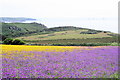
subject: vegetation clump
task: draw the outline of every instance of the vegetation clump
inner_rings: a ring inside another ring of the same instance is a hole
[[[87,31],[79,33],[82,34],[96,34],[101,32],[103,31],[97,30],[89,30]],[[105,33],[107,33],[106,31]]]
[[[3,43],[6,44],[12,44],[13,40],[12,38],[8,38],[4,40]]]
[[[16,39],[14,40],[13,40],[12,44],[15,45],[21,45],[25,44],[25,42],[21,40],[17,39]]]
[[[16,39],[8,38],[4,40],[3,43],[5,44],[18,45],[24,45],[25,43],[25,42],[19,39]]]

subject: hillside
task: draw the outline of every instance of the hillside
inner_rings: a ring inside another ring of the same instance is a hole
[[[1,26],[0,27],[2,30],[2,35],[8,37],[16,37],[23,36],[23,35],[36,33],[42,31],[42,30],[48,28],[44,25],[39,23],[40,24],[36,23],[0,23],[3,25]]]
[[[13,38],[20,39],[24,41],[28,44],[43,45],[49,45],[58,44],[62,45],[73,44],[77,45],[79,44],[90,43],[94,44],[98,43],[102,44],[100,43],[118,43],[118,34],[113,33],[109,31],[105,31],[90,29],[80,27],[70,26],[62,26],[50,28],[48,28],[44,25],[40,23],[2,23],[2,27],[1,25],[0,28],[2,28],[2,36],[0,33],[0,37],[1,35],[2,39],[5,39],[7,37]]]
[[[108,31],[95,30],[91,29],[77,27],[71,26],[60,26],[62,27],[47,28],[42,31],[39,33],[35,35],[28,36],[18,37],[19,39],[30,40],[28,39],[33,40],[52,40],[67,39],[79,39],[94,38],[99,38],[108,37],[112,37],[112,36],[108,34],[114,34]]]
[[[51,29],[51,33],[47,34],[48,33],[45,34],[35,35],[23,37],[20,37],[20,39],[30,40],[28,39],[33,40],[51,40],[66,39],[79,39],[94,38],[98,38],[109,37],[113,37],[107,34],[110,34],[110,32],[105,33],[101,31],[102,32],[96,32],[98,31],[94,32],[92,30],[90,34],[90,30],[84,29],[79,29],[75,30],[71,29],[72,30],[67,30],[63,31],[65,30],[57,31],[52,32],[52,31]]]
[[[22,40],[27,42],[28,44],[43,45],[52,45],[54,44],[57,45],[55,44],[60,45],[69,45],[73,44],[77,45],[86,43],[90,43],[94,44],[99,43],[101,44],[106,43],[118,43],[118,34],[112,33],[108,31],[94,30],[92,29],[82,28],[70,26],[60,26],[62,27],[47,28],[43,30],[44,31],[38,34],[29,36],[17,37],[17,39],[22,39]]]

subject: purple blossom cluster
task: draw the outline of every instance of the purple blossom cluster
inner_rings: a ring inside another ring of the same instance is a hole
[[[109,78],[110,76],[118,71],[118,47],[116,46],[108,46],[104,47],[91,49],[91,46],[90,49],[92,50],[86,50],[76,49],[72,51],[58,52],[57,52],[33,51],[24,52],[24,54],[27,53],[34,53],[34,55],[32,57],[22,56],[22,54],[16,54],[18,55],[11,57],[13,58],[9,58],[3,57],[7,55],[3,55],[2,60],[2,77],[5,78]]]

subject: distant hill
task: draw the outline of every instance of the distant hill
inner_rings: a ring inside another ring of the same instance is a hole
[[[58,31],[62,31],[73,30],[83,29],[83,28],[71,26],[59,26],[59,27],[47,28],[46,31],[56,31],[54,32]]]
[[[71,26],[59,26],[61,27],[47,28],[45,29],[39,33],[35,34],[36,35],[31,35],[27,36],[17,37],[17,39],[21,39],[29,44],[42,45],[65,45],[63,46],[68,45],[81,45],[81,44],[83,45],[87,43],[90,43],[91,46],[91,44],[95,44],[95,45],[99,43],[99,45],[101,44],[108,43],[106,44],[117,43],[118,41],[118,34],[113,33],[109,31],[107,31],[97,30],[84,28]]]
[[[0,17],[0,22],[9,22],[7,23],[19,22],[32,21],[37,19],[28,18],[20,17],[16,18],[18,17],[13,18],[15,17]]]
[[[75,30],[89,30],[90,33],[90,31],[93,32],[106,32],[106,33],[111,31],[107,31],[97,30],[85,28],[72,26],[58,26],[60,27],[47,28],[46,27],[45,31],[54,31],[55,32],[62,31]],[[86,34],[87,34],[87,33],[86,32]],[[88,34],[89,34],[89,33],[88,32]],[[92,33],[91,32],[91,34],[92,34]]]
[[[81,28],[77,27],[65,26],[66,27],[62,26],[62,27],[48,28],[44,29],[43,32],[38,33],[40,34],[32,35],[28,36],[16,37],[16,39],[20,39],[26,42],[28,43],[26,44],[41,45],[59,45],[57,46],[61,45],[65,46],[67,45],[71,46],[69,45],[73,46],[78,45],[80,46],[81,45],[105,45],[103,46],[111,44],[113,45],[115,43],[116,46],[118,42],[118,34],[112,33],[108,31],[95,30],[91,29]]]
[[[34,23],[36,22],[32,23],[2,23],[1,22],[2,26],[0,26],[1,29],[2,27],[2,30],[0,32],[2,32],[2,35],[6,37],[18,37],[25,36],[29,35],[27,36],[33,35],[33,37],[35,33],[35,35],[48,34],[52,34],[56,32],[69,31],[74,31],[79,30],[79,34],[92,34],[103,33],[101,32],[105,33],[109,33],[111,32],[107,31],[96,30],[84,28],[72,26],[62,26],[50,28],[46,28],[48,27],[46,26],[45,25],[40,23]]]
[[[48,28],[46,26],[40,23],[2,23],[1,22],[2,26],[0,26],[0,30],[1,29],[3,30],[1,31],[0,32],[2,32],[2,35],[8,37],[17,37],[22,36],[28,34],[36,33],[42,31],[42,30]]]
[[[101,38],[106,37],[110,37],[112,36],[107,34],[114,34],[108,31],[104,31],[89,29],[76,27],[70,26],[61,26],[63,27],[48,28],[45,29],[41,32],[42,34],[31,35],[31,36],[20,37],[20,39],[24,39],[23,38],[26,40],[30,40],[28,39],[33,40],[52,40],[67,39],[79,39],[94,38]]]
[[[92,29],[85,28],[72,26],[61,26],[57,27],[49,28],[43,24],[39,23],[35,23],[35,22],[33,23],[2,23],[1,22],[2,26],[0,26],[1,29],[0,30],[1,34],[0,32],[0,37],[2,37],[2,39],[9,38],[7,37],[13,38],[20,39],[26,42],[28,43],[26,44],[30,44],[47,45],[57,45],[55,44],[60,45],[58,44],[63,45],[72,45],[70,44],[74,45],[90,43],[94,44],[99,43],[101,44],[106,43],[117,43],[118,41],[118,34],[113,33],[109,31],[96,30]]]

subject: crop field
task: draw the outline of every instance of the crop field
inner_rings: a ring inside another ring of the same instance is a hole
[[[65,39],[51,40],[24,40],[26,43],[31,44],[59,44],[57,43],[62,44],[67,44],[71,43],[75,44],[86,43],[111,43],[115,42],[118,43],[119,42],[116,36],[115,38],[113,37],[109,38],[111,37],[106,37],[104,38],[95,38],[81,39]]]
[[[37,35],[29,36],[21,37],[17,37],[17,39],[30,40],[55,40],[59,39],[57,40],[62,39],[81,39],[94,38],[100,38],[109,37],[113,37],[106,34],[109,34],[107,33],[101,33],[103,32],[96,34],[91,34],[93,35],[89,34],[80,34],[80,32],[86,31],[88,30],[71,30],[67,31],[55,32],[54,33],[48,34]]]
[[[2,47],[2,54],[1,52],[2,60],[2,77],[5,78],[118,78],[118,46],[98,46],[94,47],[84,46],[83,47],[77,46],[68,46],[70,47],[64,46],[38,46],[12,45],[1,45]]]

